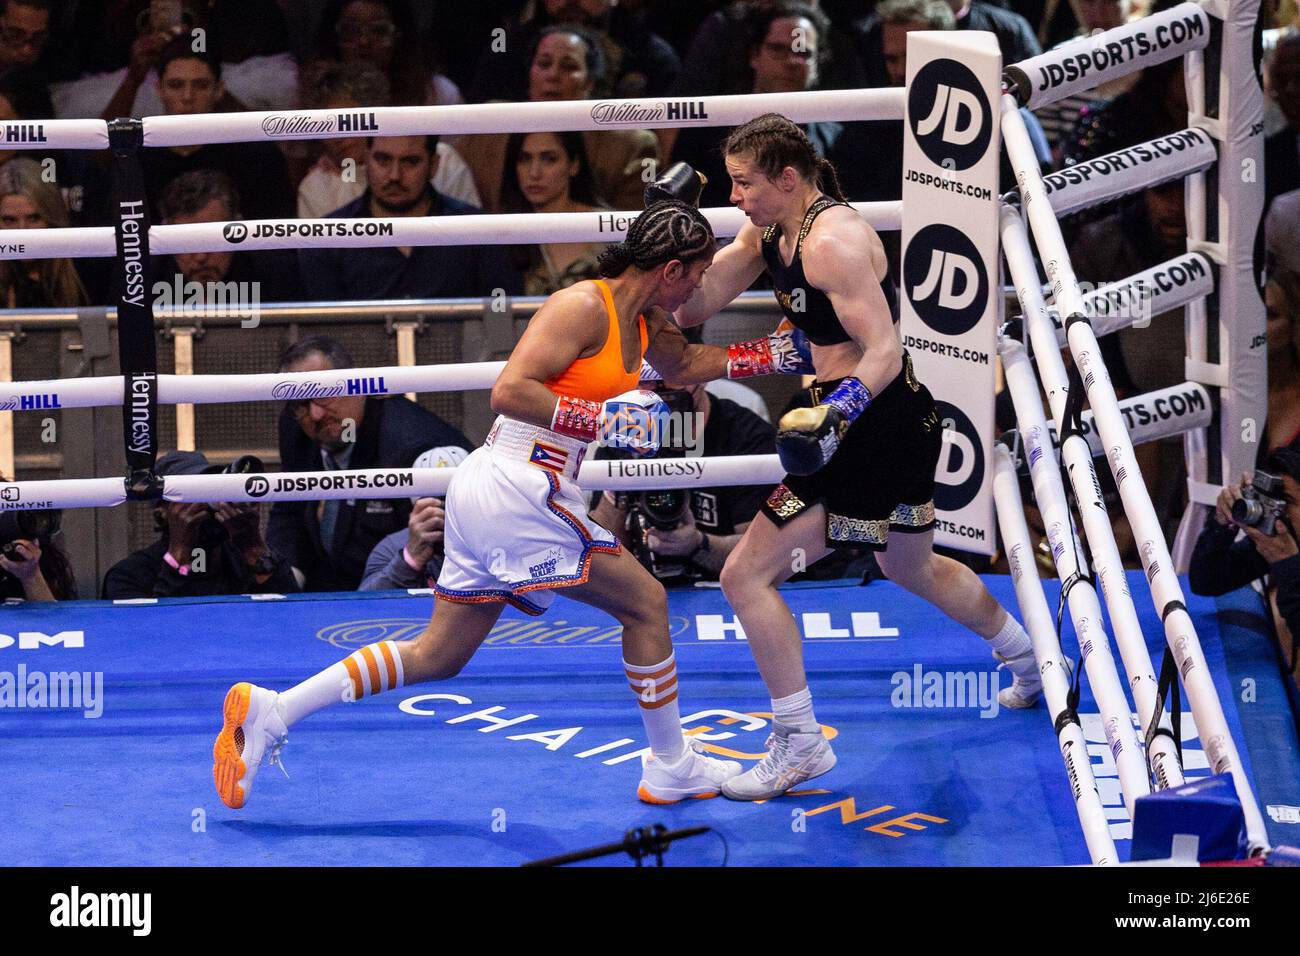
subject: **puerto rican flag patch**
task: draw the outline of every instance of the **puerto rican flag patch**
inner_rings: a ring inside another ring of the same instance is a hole
[[[563,473],[568,461],[569,453],[563,449],[535,440],[529,459],[530,463],[558,474]]]

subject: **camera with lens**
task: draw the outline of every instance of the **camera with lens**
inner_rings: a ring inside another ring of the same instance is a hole
[[[697,576],[686,561],[677,556],[659,556],[651,549],[647,537],[650,530],[671,531],[685,522],[690,509],[690,493],[681,489],[616,494],[619,507],[625,508],[627,514],[625,527],[629,548],[638,561],[660,580],[685,576]]]
[[[61,518],[61,510],[31,510],[29,511],[8,511],[0,512],[0,554],[13,561],[24,560],[18,550],[17,540],[35,540],[42,537],[47,538],[59,530]]]
[[[215,473],[224,475],[245,474],[265,474],[265,466],[263,461],[255,455],[247,454],[237,457],[224,467],[212,469]],[[209,507],[215,514],[215,510],[210,503]]]
[[[1256,528],[1266,534],[1274,535],[1277,521],[1284,519],[1288,502],[1284,494],[1282,475],[1260,469],[1255,471],[1251,483],[1242,485],[1242,498],[1233,502],[1231,510],[1232,519],[1237,525]]]
[[[679,556],[658,556],[649,546],[647,535],[650,530],[670,531],[685,523],[690,513],[691,495],[685,488],[616,493],[615,498],[619,508],[626,510],[625,530],[630,550],[640,563],[660,580],[683,577],[699,578],[699,570]],[[692,412],[694,407],[690,392],[674,389],[659,389],[657,393],[668,407],[670,412],[684,415]],[[654,457],[658,459],[684,458],[687,450],[683,445],[664,444]]]

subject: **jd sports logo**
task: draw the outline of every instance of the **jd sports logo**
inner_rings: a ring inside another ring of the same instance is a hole
[[[961,231],[945,224],[932,224],[920,230],[912,239],[904,255],[903,274],[905,291],[916,312],[926,324],[936,331],[948,335],[960,335],[975,327],[985,312],[989,293],[988,278],[978,251],[971,240]]]
[[[248,229],[245,224],[238,222],[233,222],[227,224],[223,229],[223,235],[226,240],[231,243],[240,243],[248,236]]]
[[[925,65],[916,75],[909,92],[907,115],[914,135],[926,156],[936,165],[955,171],[966,170],[978,163],[988,150],[992,133],[992,111],[984,92],[973,72],[961,63],[947,59],[939,59]]]
[[[959,510],[973,501],[983,483],[985,470],[983,449],[978,432],[968,417],[959,409],[944,401],[936,400],[937,413],[944,425],[943,443],[935,478],[935,507],[943,511]]]
[[[245,485],[245,491],[250,497],[259,498],[265,496],[268,492],[270,487],[267,479],[262,476],[254,476],[247,479]]]

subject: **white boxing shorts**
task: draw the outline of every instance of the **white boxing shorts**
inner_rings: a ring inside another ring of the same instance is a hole
[[[554,589],[586,583],[593,552],[619,553],[620,545],[613,534],[589,518],[583,494],[574,480],[586,450],[584,443],[543,428],[500,416],[484,444],[456,468],[445,499],[444,562],[434,590],[439,598],[459,603],[506,602],[527,613],[539,616],[555,599]]]

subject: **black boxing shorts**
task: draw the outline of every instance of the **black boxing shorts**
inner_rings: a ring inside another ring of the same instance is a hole
[[[877,551],[886,549],[890,531],[920,533],[935,527],[934,477],[942,445],[942,429],[932,395],[916,378],[908,353],[904,352],[902,370],[849,427],[831,460],[820,470],[808,476],[786,475],[761,509],[779,527],[820,502],[826,509],[825,541],[828,547],[851,547]],[[841,380],[813,383],[813,402],[817,402],[834,390]]]

